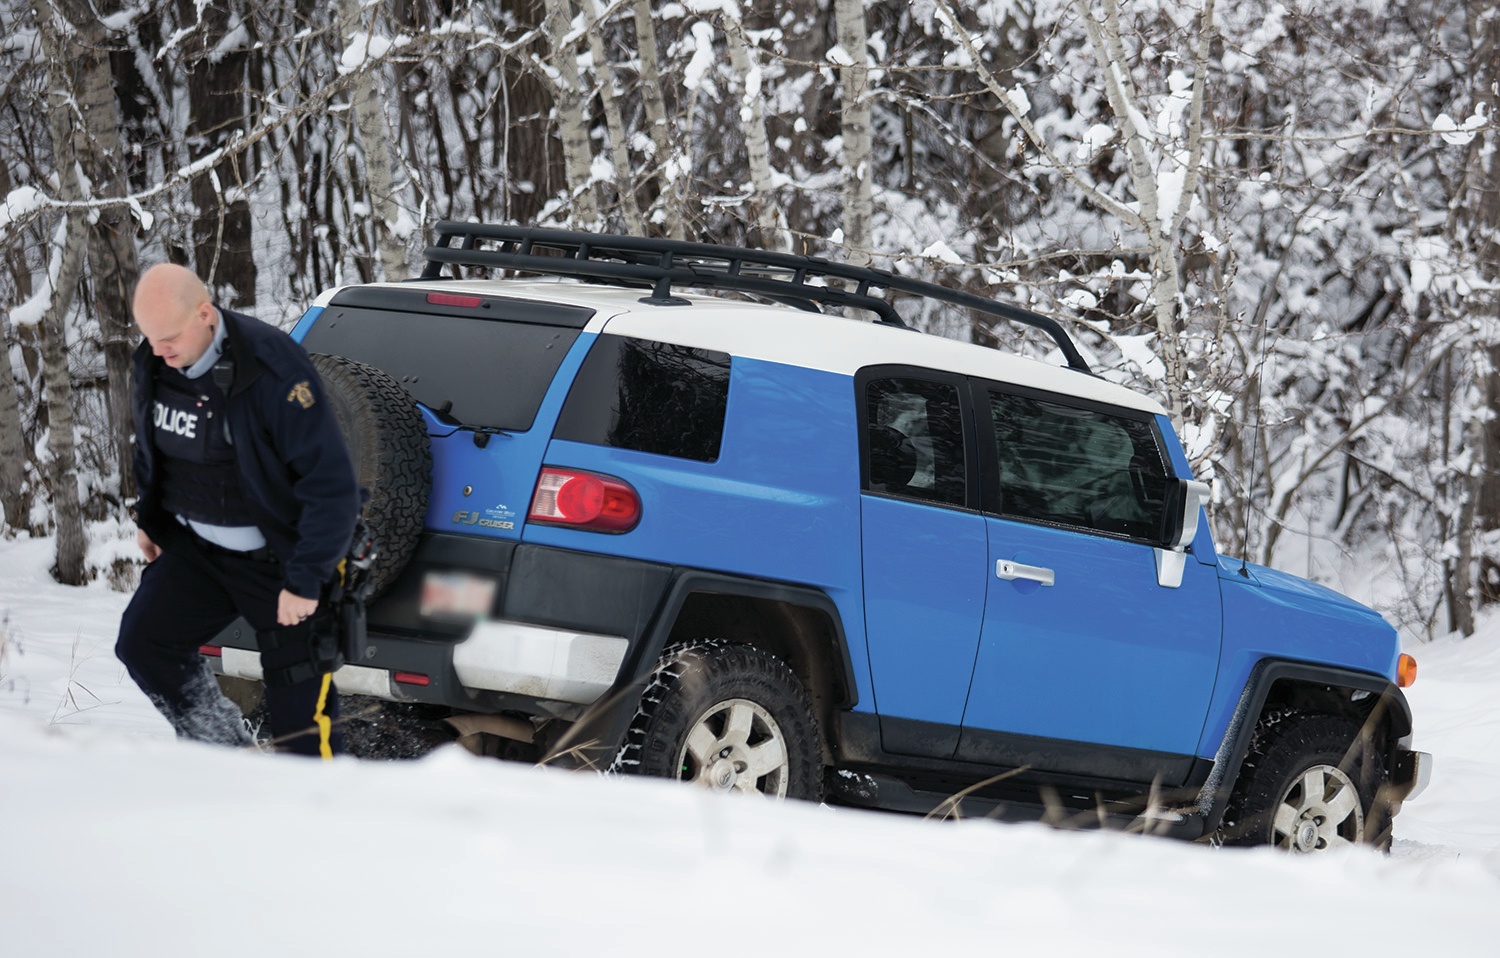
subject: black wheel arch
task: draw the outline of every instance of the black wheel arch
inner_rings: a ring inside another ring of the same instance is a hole
[[[825,761],[831,756],[831,715],[858,703],[858,690],[841,615],[830,595],[815,587],[680,568],[673,575],[654,616],[628,652],[615,685],[583,713],[552,758],[558,763],[606,767],[620,747],[635,715],[640,694],[663,652],[673,643],[706,637],[759,646],[783,659],[807,688],[822,729]]]
[[[1207,807],[1204,824],[1205,834],[1211,834],[1220,826],[1230,795],[1239,776],[1260,719],[1269,712],[1284,709],[1351,718],[1369,731],[1388,769],[1395,769],[1403,740],[1412,733],[1413,724],[1410,706],[1401,690],[1385,676],[1341,667],[1285,660],[1263,660],[1254,667],[1241,695],[1218,755],[1216,765],[1203,792]]]

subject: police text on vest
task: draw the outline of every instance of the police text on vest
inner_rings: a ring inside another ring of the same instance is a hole
[[[198,416],[182,410],[174,410],[160,402],[156,402],[154,412],[154,424],[156,428],[174,433],[187,438],[195,438]]]

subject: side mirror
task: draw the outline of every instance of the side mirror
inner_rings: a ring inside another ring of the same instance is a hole
[[[1162,524],[1160,539],[1164,547],[1175,551],[1184,549],[1194,540],[1198,529],[1200,509],[1210,499],[1211,487],[1206,483],[1194,480],[1176,479],[1166,481],[1163,498]]]

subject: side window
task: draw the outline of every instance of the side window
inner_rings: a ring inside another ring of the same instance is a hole
[[[866,439],[865,488],[870,491],[895,495],[948,505],[966,505],[966,463],[959,389],[951,384],[901,378],[871,380],[865,387]]]
[[[991,390],[990,409],[999,461],[1000,511],[1004,516],[1079,527],[1097,532],[1155,541],[1159,537],[1166,469],[1151,421]]]
[[[590,350],[569,392],[554,434],[556,438],[708,462],[718,460],[726,415],[731,363],[727,353],[603,334]]]

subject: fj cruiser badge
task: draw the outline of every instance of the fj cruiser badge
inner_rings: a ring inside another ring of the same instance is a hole
[[[304,410],[313,407],[315,399],[310,386],[310,381],[305,380],[296,384],[288,394],[287,401],[299,403]]]
[[[451,521],[455,524],[466,525],[477,525],[484,528],[511,530],[515,528],[515,521],[483,517],[478,511],[460,510],[455,512]]]

